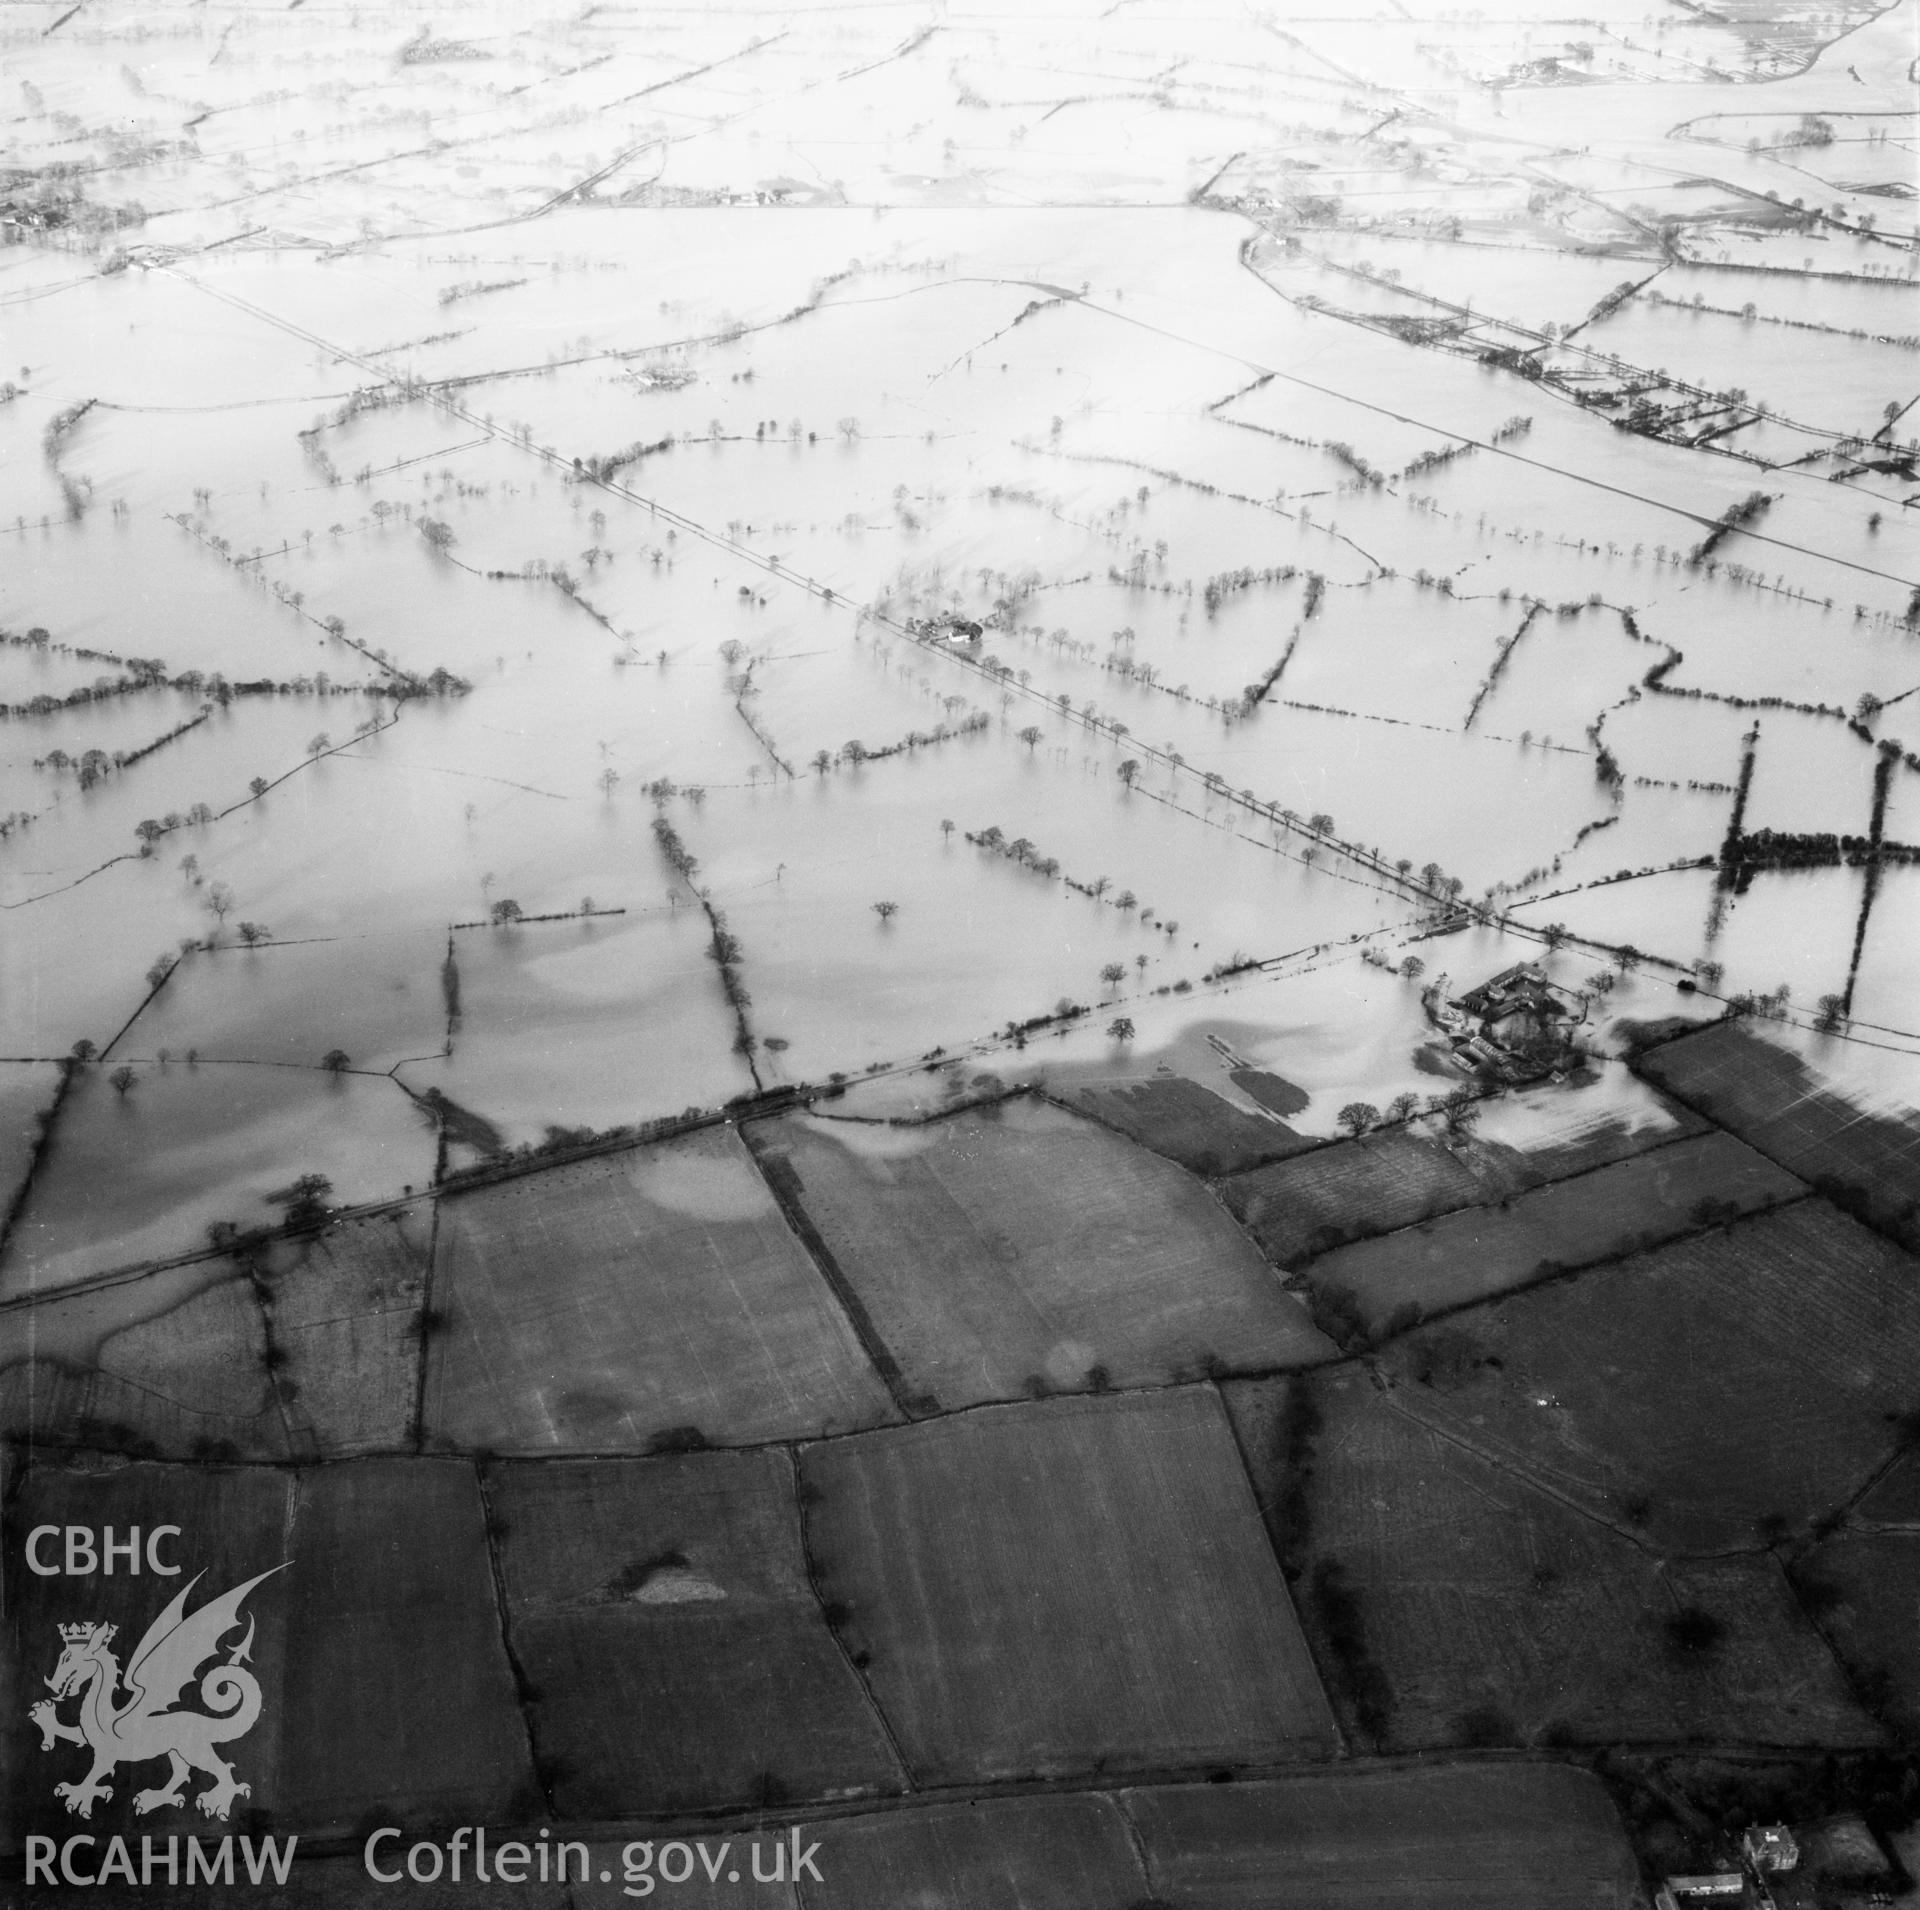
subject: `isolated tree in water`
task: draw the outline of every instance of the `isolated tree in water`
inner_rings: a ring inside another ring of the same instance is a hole
[[[1135,1025],[1129,1017],[1117,1017],[1107,1027],[1107,1033],[1114,1041],[1122,1043],[1131,1041],[1135,1035]]]
[[[330,1050],[323,1056],[322,1065],[328,1072],[337,1076],[345,1072],[351,1065],[349,1055],[343,1050],[337,1047]]]
[[[898,912],[899,905],[895,902],[888,900],[875,901],[871,906],[873,911],[884,925]]]

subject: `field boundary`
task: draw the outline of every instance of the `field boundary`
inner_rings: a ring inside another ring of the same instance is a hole
[[[897,1358],[881,1336],[865,1304],[846,1277],[829,1246],[799,1201],[797,1173],[786,1158],[774,1155],[748,1134],[744,1122],[740,1128],[740,1139],[778,1207],[785,1226],[807,1254],[855,1334],[866,1359],[881,1380],[902,1420],[911,1422],[937,1416],[927,1411],[925,1401],[911,1390]]]

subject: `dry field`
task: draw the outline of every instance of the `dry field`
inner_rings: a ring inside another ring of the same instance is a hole
[[[1407,1227],[1462,1208],[1502,1201],[1524,1190],[1605,1165],[1705,1129],[1705,1122],[1683,1114],[1676,1122],[1633,1127],[1623,1122],[1602,1123],[1570,1142],[1527,1151],[1470,1136],[1447,1142],[1405,1129],[1383,1130],[1229,1179],[1221,1190],[1231,1210],[1246,1224],[1274,1264],[1291,1268],[1348,1242]]]
[[[1210,1178],[1241,1173],[1320,1145],[1317,1141],[1294,1133],[1280,1121],[1257,1118],[1190,1079],[1178,1076],[1079,1088],[1074,1097],[1092,1116],[1192,1172]]]
[[[528,1810],[537,1797],[524,1724],[502,1642],[478,1480],[465,1461],[417,1459],[354,1460],[300,1472],[282,1556],[291,1556],[283,1635],[288,1642],[284,1699],[266,1723],[281,1734],[283,1777],[272,1793],[278,1819],[304,1828],[351,1830],[377,1802],[384,1822],[488,1823]],[[279,1551],[283,1534],[271,1525],[263,1529]]]
[[[1777,1566],[1765,1555],[1700,1562],[1669,1561],[1412,1416],[1364,1374],[1350,1372],[1230,1388],[1233,1410],[1291,1569],[1304,1623],[1349,1731],[1358,1742],[1394,1752],[1472,1745],[1686,1741],[1711,1736],[1781,1744],[1872,1745],[1879,1735],[1850,1699],[1841,1671],[1798,1611]]]
[[[1674,1143],[1514,1197],[1498,1206],[1472,1208],[1335,1250],[1313,1261],[1310,1280],[1323,1305],[1354,1320],[1370,1337],[1418,1323],[1418,1319],[1697,1230],[1704,1224],[1776,1205],[1806,1191],[1802,1183],[1729,1135],[1712,1133]]]
[[[1597,1516],[1639,1528],[1666,1550],[1708,1552],[1747,1546],[1811,1523],[1857,1490],[1896,1447],[1899,1417],[1920,1404],[1920,1287],[1902,1253],[1820,1200],[1806,1200],[1485,1306],[1396,1340],[1382,1355],[1382,1368],[1406,1408],[1445,1433],[1508,1463]]]
[[[251,1662],[264,1690],[260,1721],[230,1755],[282,1831],[348,1831],[376,1804],[393,1821],[482,1822],[527,1808],[533,1794],[526,1735],[501,1639],[478,1485],[470,1465],[452,1460],[359,1460],[299,1471],[271,1467],[136,1465],[82,1471],[47,1465],[27,1471],[9,1520],[10,1605],[35,1682],[59,1656],[55,1622],[109,1618],[129,1647],[192,1574],[204,1572],[190,1607],[285,1563],[249,1596],[241,1616],[259,1621]],[[19,1569],[20,1534],[40,1523],[183,1528],[168,1547],[187,1575],[177,1581],[119,1574],[86,1582],[31,1577]],[[24,1789],[10,1823],[47,1830],[52,1785],[23,1703],[5,1719],[11,1763]],[[196,1812],[155,1817],[158,1831],[207,1828]],[[61,1746],[59,1776],[79,1753]]]
[[[1268,1370],[1332,1357],[1335,1350],[1203,1188],[1183,1171],[1088,1122],[1045,1105],[1017,1103],[932,1124],[880,1149],[861,1131],[805,1119],[784,1122],[763,1140],[773,1172],[786,1162],[793,1193],[901,1368],[910,1391],[942,1409],[1102,1383],[1125,1386],[1194,1378],[1213,1370]]]
[[[282,1365],[277,1387],[305,1449],[327,1455],[396,1450],[411,1442],[418,1400],[421,1358],[420,1323],[434,1220],[430,1209],[414,1207],[344,1223],[318,1235],[274,1243],[262,1262],[269,1332]]]
[[[1838,1198],[1851,1197],[1877,1223],[1894,1228],[1909,1244],[1920,1244],[1915,1204],[1920,1201],[1920,1124],[1870,1114],[1823,1088],[1796,1056],[1734,1023],[1724,1023],[1649,1051],[1637,1065],[1643,1075],[1684,1102],[1699,1109],[1785,1167]]]
[[[981,1803],[943,1804],[821,1825],[819,1865],[826,1883],[807,1886],[807,1910],[1075,1910],[1090,1904],[1130,1905],[1145,1901],[1148,1885],[1133,1851],[1125,1816],[1115,1800],[1100,1795],[1024,1796]]]
[[[989,1409],[805,1449],[800,1463],[808,1538],[822,1592],[919,1782],[967,1782],[1192,1764],[1264,1762],[1332,1754],[1338,1741],[1217,1397],[1201,1389]]]
[[[745,1443],[842,1431],[891,1419],[893,1410],[844,1313],[791,1232],[735,1130],[723,1128],[509,1182],[444,1202],[434,1274],[425,1425],[433,1444],[507,1452],[644,1451],[653,1445]]]
[[[1920,1632],[1915,1623],[1916,1587],[1920,1587],[1920,1533],[1909,1531],[1860,1537],[1842,1536],[1817,1549],[1795,1569],[1795,1578],[1804,1599],[1847,1666],[1865,1700],[1909,1743],[1920,1728]]]
[[[890,1791],[904,1781],[880,1723],[807,1581],[791,1459],[782,1451],[656,1459],[504,1463],[487,1481],[514,1648],[533,1690],[533,1730],[544,1770],[563,1815],[606,1818]]]
[[[1855,1520],[1870,1525],[1901,1527],[1920,1527],[1920,1454],[1909,1453],[1897,1462],[1854,1507]]]
[[[1640,1910],[1638,1869],[1606,1792],[1593,1776],[1558,1765],[1504,1761],[1308,1775],[1232,1786],[1144,1790],[1127,1794],[1127,1809],[1139,1828],[1156,1902],[1183,1910],[1386,1910]]]

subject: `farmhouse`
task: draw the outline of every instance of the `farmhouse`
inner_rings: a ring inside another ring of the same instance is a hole
[[[1748,1826],[1742,1837],[1742,1855],[1745,1862],[1755,1873],[1783,1873],[1792,1871],[1799,1862],[1799,1849],[1791,1830],[1785,1824]]]
[[[1444,978],[1426,997],[1429,1017],[1451,1040],[1457,1065],[1482,1077],[1511,1084],[1534,1081],[1565,1069],[1573,1058],[1572,1035],[1585,1013],[1584,999],[1551,983],[1540,966],[1521,962],[1450,1000],[1445,997]]]
[[[926,619],[910,619],[908,627],[914,634],[933,641],[964,645],[978,644],[983,634],[983,624],[948,613]]]

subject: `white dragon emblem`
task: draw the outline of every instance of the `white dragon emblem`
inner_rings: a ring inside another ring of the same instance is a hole
[[[53,1675],[45,1680],[55,1697],[34,1703],[28,1714],[41,1730],[43,1751],[63,1740],[90,1746],[94,1762],[84,1781],[54,1787],[69,1811],[90,1818],[93,1804],[113,1794],[103,1780],[117,1765],[167,1757],[172,1767],[166,1784],[134,1794],[136,1812],[184,1804],[188,1772],[195,1768],[216,1780],[195,1799],[205,1815],[225,1821],[235,1798],[252,1793],[212,1747],[245,1735],[260,1716],[262,1696],[258,1680],[246,1666],[254,1635],[253,1620],[225,1663],[213,1666],[199,1682],[198,1697],[215,1715],[172,1708],[200,1666],[218,1650],[220,1640],[239,1623],[239,1606],[248,1593],[282,1566],[258,1575],[185,1616],[186,1600],[202,1573],[187,1583],[146,1631],[125,1670],[125,1702],[115,1702],[121,1666],[108,1647],[117,1628],[101,1622],[59,1625],[63,1648]],[[59,1702],[80,1693],[78,1724],[67,1724],[56,1715]]]

